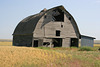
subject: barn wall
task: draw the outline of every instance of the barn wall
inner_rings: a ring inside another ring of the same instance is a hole
[[[52,42],[52,39],[50,38],[44,38],[43,42]]]
[[[41,27],[43,20],[43,16],[39,21],[33,33],[34,33],[34,37],[40,37],[38,38],[44,37],[44,28],[41,28]]]
[[[73,17],[67,12],[65,12],[66,17],[64,18],[66,18],[65,21],[72,24],[72,26],[74,30],[74,32],[75,32],[77,37],[80,38],[80,34],[76,23]],[[67,19],[67,20],[66,21],[66,19]],[[70,21],[67,21],[68,20]]]
[[[34,41],[37,40],[38,41],[38,45],[37,43],[38,47],[44,46],[43,45],[43,38],[37,38],[33,37],[33,47],[34,45]]]
[[[85,37],[81,37],[81,46],[88,46],[93,47],[94,41],[94,39],[92,38]]]
[[[52,38],[44,38],[43,41],[45,43],[49,43],[49,45],[42,45],[48,47],[53,47],[52,42]]]
[[[39,47],[41,47],[43,43],[43,39],[39,39],[38,46]]]
[[[64,38],[62,42],[62,47],[70,47],[70,38]]]
[[[35,29],[34,33],[34,37],[41,38],[43,37],[46,38],[44,37],[49,38],[64,38],[62,42],[62,47],[70,47],[71,42],[70,44],[70,38],[79,38],[75,35],[78,34],[74,31],[77,30],[73,28],[76,28],[72,25],[75,25],[73,23],[74,21],[73,20],[69,20],[69,15],[64,14],[64,22],[59,22],[61,21],[57,22],[59,21],[52,21],[52,15],[51,17],[52,13],[52,10],[51,13],[50,11],[48,15],[48,13],[43,16],[39,21]],[[60,32],[60,36],[56,36],[56,30],[59,30]],[[50,42],[51,44],[51,39],[47,39],[49,43]],[[47,40],[45,39],[42,41],[44,42]],[[45,17],[46,15],[46,19]]]
[[[31,46],[32,42],[32,35],[16,35],[14,36],[13,37],[13,45],[16,46]]]

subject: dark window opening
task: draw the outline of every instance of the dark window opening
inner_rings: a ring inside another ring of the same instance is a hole
[[[71,17],[69,17],[69,20],[71,20]]]
[[[60,30],[56,30],[56,36],[60,36]]]
[[[34,40],[34,47],[38,47],[38,40]]]
[[[63,25],[61,25],[61,28],[63,28]]]
[[[63,11],[59,9],[55,9],[53,12],[52,16],[53,16],[54,21],[59,21],[64,22],[64,12],[61,12]]]

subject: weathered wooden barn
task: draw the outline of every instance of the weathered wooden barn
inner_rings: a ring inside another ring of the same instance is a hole
[[[79,40],[81,37],[78,27],[74,19],[70,13],[62,6],[59,6],[52,8],[48,10],[46,9],[42,10],[40,13],[33,15],[30,16],[24,19],[19,23],[15,29],[15,30],[13,34],[13,45],[16,46],[25,46],[32,47],[30,46],[35,47],[43,46],[52,47],[69,47],[74,46],[78,47]]]

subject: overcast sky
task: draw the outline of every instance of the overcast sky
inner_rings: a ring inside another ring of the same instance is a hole
[[[49,9],[54,7],[56,6],[63,5],[68,12],[69,10],[69,12],[74,18],[77,23],[79,30],[82,35],[86,35],[95,37],[98,40],[100,40],[100,0],[0,0],[0,39],[12,39],[12,34],[15,28],[19,22],[23,19],[28,16],[33,15],[40,12],[41,10],[45,8]]]

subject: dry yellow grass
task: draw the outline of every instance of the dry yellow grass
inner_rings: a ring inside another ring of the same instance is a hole
[[[0,42],[0,46],[11,46],[12,44],[12,42]]]
[[[83,51],[78,51],[78,48],[71,48],[72,49],[68,48],[70,49],[66,48],[65,49],[63,48],[59,48],[59,51],[58,48],[54,48],[56,49],[55,51],[53,47],[53,49],[46,50],[30,47],[19,47],[11,46],[12,42],[0,42],[0,67],[100,67],[100,51],[88,51],[90,52],[85,51],[81,52]],[[99,46],[95,44],[94,46]],[[72,50],[74,49],[74,51]],[[62,50],[63,49],[65,50]]]
[[[100,47],[100,44],[94,44],[94,47]]]
[[[71,58],[71,55],[66,56],[65,54],[59,53],[54,51],[44,50],[36,48],[28,47],[21,47],[7,46],[0,46],[0,67],[58,67],[65,66],[66,67],[66,63],[68,62],[66,62],[69,58],[71,61],[72,56]]]

